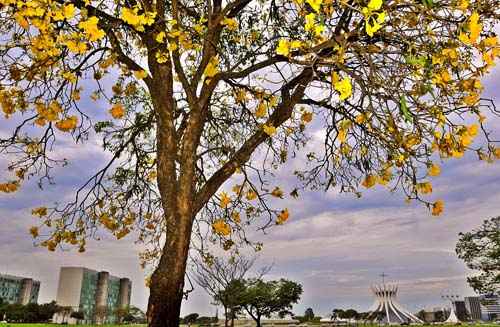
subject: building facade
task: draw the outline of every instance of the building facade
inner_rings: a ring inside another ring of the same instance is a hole
[[[476,321],[476,320],[480,320],[482,319],[482,315],[480,298],[478,296],[474,296],[472,297],[465,297],[464,300],[466,308],[466,309],[471,320]]]
[[[112,323],[119,321],[120,311],[128,308],[130,304],[131,290],[131,279],[115,277],[104,271],[100,272],[82,267],[61,267],[56,301],[58,305],[68,308],[66,312],[59,313],[54,318],[55,322],[63,323],[66,322],[72,323],[69,317],[71,313],[77,311],[83,313],[84,319],[83,323],[94,323],[99,324]]]
[[[500,297],[497,295],[483,295],[479,297],[479,299],[481,306],[481,310],[483,315],[483,319],[490,321],[493,321],[500,320]]]
[[[37,303],[40,287],[40,281],[37,281],[30,278],[1,274],[0,275],[0,297],[4,301],[12,304],[16,303],[25,305],[29,303]]]

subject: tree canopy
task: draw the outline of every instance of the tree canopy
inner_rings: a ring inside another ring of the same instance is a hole
[[[227,250],[241,244],[260,249],[263,245],[247,237],[245,226],[253,224],[261,229],[284,224],[292,214],[278,199],[298,196],[302,189],[329,189],[361,195],[361,190],[379,184],[406,193],[408,200],[422,201],[436,216],[444,210],[443,200],[427,198],[432,191],[431,178],[440,174],[440,161],[474,151],[480,159],[490,161],[500,157],[500,151],[485,125],[488,111],[497,114],[491,101],[481,98],[481,78],[491,69],[500,50],[493,28],[499,17],[497,0],[294,0],[290,1],[216,0],[101,0],[0,0],[0,102],[8,130],[0,134],[0,153],[8,154],[10,176],[0,183],[0,193],[17,192],[24,180],[37,177],[41,186],[53,181],[53,166],[68,163],[63,154],[70,138],[82,146],[100,136],[103,149],[109,153],[109,161],[77,189],[72,201],[32,209],[40,222],[29,230],[39,243],[52,251],[61,246],[75,246],[83,253],[88,239],[96,238],[101,227],[120,239],[133,231],[135,238],[147,248],[141,258],[154,269],[148,314],[151,325],[177,326],[189,250],[199,250],[208,261],[212,260],[206,245],[215,243]],[[297,185],[287,190],[272,177],[281,165],[300,154],[301,161],[296,167]],[[300,152],[317,131],[321,140],[311,153]],[[482,141],[472,142],[479,133]],[[97,113],[93,107],[107,108]]]
[[[481,294],[500,294],[500,217],[495,217],[484,221],[481,227],[472,231],[459,234],[459,240],[456,246],[456,251],[459,257],[464,260],[468,268],[478,273],[467,278],[469,285],[477,292]]]
[[[261,326],[260,318],[265,317],[270,318],[274,314],[284,315],[289,314],[294,304],[298,302],[303,291],[301,285],[292,281],[284,279],[268,281],[264,281],[260,279],[254,280],[245,280],[243,293],[240,297],[241,305],[248,314],[255,320],[257,327]]]

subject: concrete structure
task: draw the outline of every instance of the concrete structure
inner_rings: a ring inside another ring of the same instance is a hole
[[[483,295],[479,297],[479,299],[481,306],[481,311],[483,315],[483,319],[490,321],[493,321],[500,320],[500,297],[497,295]]]
[[[97,324],[114,323],[118,320],[117,310],[128,308],[130,304],[131,288],[131,281],[127,278],[122,278],[111,276],[108,272],[102,271],[101,272],[81,267],[61,267],[56,301],[59,306],[68,307],[68,311],[56,314],[53,319],[56,323],[72,323],[76,321],[69,319],[71,312],[77,311],[82,312],[84,316],[84,323],[93,323]]]
[[[9,303],[16,303],[25,305],[29,303],[37,303],[40,287],[40,282],[33,279],[10,275],[0,274],[0,298]]]
[[[480,300],[478,296],[473,296],[475,297],[465,297],[464,300],[466,309],[470,319],[473,320],[481,320],[482,318],[481,305]]]
[[[369,311],[368,320],[376,321],[380,323],[389,324],[418,323],[423,323],[423,321],[405,309],[396,301],[398,288],[397,285],[388,285],[384,283],[384,284],[372,286],[372,291],[376,299],[374,304]]]
[[[469,315],[466,309],[465,301],[460,301],[462,300],[458,301],[453,301],[453,308],[457,317],[460,321],[465,321],[469,320]]]

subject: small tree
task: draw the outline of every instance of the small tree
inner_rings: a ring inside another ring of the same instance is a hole
[[[195,323],[199,316],[199,314],[197,313],[191,313],[183,318],[183,323],[188,325],[191,324]]]
[[[77,321],[77,325],[81,320],[85,319],[85,316],[83,312],[81,311],[75,311],[70,314],[70,317],[76,319]]]
[[[307,308],[304,314],[304,317],[305,321],[311,321],[313,320],[315,316],[312,308]]]
[[[234,316],[238,310],[240,294],[244,287],[242,285],[241,280],[243,280],[255,262],[256,258],[247,258],[240,254],[233,254],[228,259],[220,258],[200,259],[194,261],[195,269],[194,280],[199,285],[211,296],[216,304],[221,304],[224,310],[225,326],[227,327],[231,320],[231,327],[234,323]],[[255,278],[260,279],[263,275],[269,271],[270,267],[265,267],[260,270]]]
[[[468,277],[467,280],[470,286],[478,293],[500,293],[500,217],[496,217],[484,221],[482,225],[479,229],[464,233],[459,234],[459,240],[456,246],[456,252],[461,259],[465,261],[467,267],[475,271],[479,272],[479,275]]]
[[[246,283],[246,289],[242,301],[242,306],[247,313],[255,320],[257,327],[261,326],[261,319],[263,316],[269,318],[274,313],[282,314],[287,313],[292,309],[293,304],[297,303],[302,293],[302,286],[299,284],[285,279],[281,279],[278,281],[270,281],[266,282],[259,279],[257,280],[248,280]]]
[[[129,308],[127,307],[120,307],[122,308],[117,308],[114,313],[117,319],[118,324],[120,324],[122,323],[124,318],[129,314]]]
[[[333,309],[332,311],[332,315],[331,315],[333,320],[343,318],[344,312],[344,310],[342,309]]]

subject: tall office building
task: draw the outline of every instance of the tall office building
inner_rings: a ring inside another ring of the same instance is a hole
[[[96,271],[82,267],[61,267],[56,301],[58,305],[70,308],[70,311],[77,311],[83,313],[85,323],[94,323],[98,324],[109,323],[114,323],[118,320],[117,309],[125,309],[130,305],[131,287],[131,279],[115,277],[104,271]],[[64,322],[67,317],[67,313],[61,313],[54,317],[55,322]]]
[[[40,282],[33,279],[10,275],[0,274],[0,297],[2,300],[12,304],[15,303],[22,304],[24,305],[30,303],[37,303],[40,287]]]
[[[472,297],[465,297],[464,300],[466,308],[467,311],[471,320],[480,320],[482,319],[482,315],[480,299],[477,295]]]

